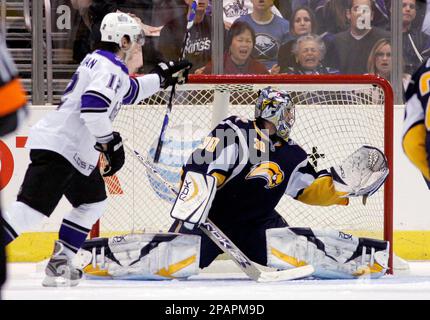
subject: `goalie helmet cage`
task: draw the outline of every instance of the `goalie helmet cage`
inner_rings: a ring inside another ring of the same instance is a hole
[[[352,198],[348,206],[317,207],[305,205],[286,196],[282,198],[276,209],[291,226],[304,226],[318,228],[329,227],[360,236],[390,240],[390,271],[392,270],[393,226],[393,92],[388,80],[372,75],[238,75],[191,75],[188,84],[178,87],[159,163],[153,164],[168,182],[178,186],[181,166],[206,135],[223,119],[231,115],[236,115],[246,118],[253,118],[255,103],[259,89],[270,86],[289,91],[296,106],[296,120],[291,133],[291,138],[304,148],[316,169],[321,170],[340,163],[354,151],[363,145],[371,145],[383,150],[387,157],[390,173],[384,186],[363,205],[360,198]],[[167,231],[172,221],[169,214],[174,200],[169,192],[133,157],[129,155],[123,168],[114,176],[105,179],[109,197],[107,211],[91,232],[91,237],[116,235],[131,232],[150,232]],[[114,126],[135,150],[152,160],[154,155],[160,129],[169,95],[168,89],[153,95],[138,105],[123,106],[114,121]]]

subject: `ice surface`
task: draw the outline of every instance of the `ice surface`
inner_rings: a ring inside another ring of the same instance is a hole
[[[168,281],[123,281],[101,280],[84,280],[75,288],[45,288],[40,285],[43,278],[43,268],[42,264],[26,263],[19,263],[9,264],[8,280],[3,291],[3,299],[8,300],[32,299],[65,300],[86,300],[91,299],[126,300],[198,300],[244,300],[331,299],[430,299],[430,262],[410,262],[410,270],[391,276],[386,276],[378,280],[363,279],[359,280],[300,280],[276,283],[256,283],[249,279],[228,261],[220,261],[204,272],[187,280],[181,281],[176,280]],[[229,272],[220,272],[221,268]]]

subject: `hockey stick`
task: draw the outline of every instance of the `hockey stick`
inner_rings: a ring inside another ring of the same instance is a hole
[[[313,274],[314,270],[313,266],[309,265],[288,270],[278,271],[261,271],[220,229],[209,219],[208,219],[198,227],[204,233],[224,252],[229,256],[248,277],[257,282],[268,282],[292,280],[307,277]],[[152,173],[153,177],[166,186],[173,195],[178,196],[178,191],[169,183],[165,180],[153,165],[138,152],[131,147],[125,140],[124,144],[143,165]]]
[[[176,87],[176,81],[172,86],[171,93],[169,99],[161,130],[154,157],[154,162],[158,164],[164,140],[165,133],[168,125],[172,108],[172,102],[175,95]],[[196,13],[197,5],[198,0],[194,0],[191,6],[191,10],[188,19],[186,32],[183,43],[181,51],[181,58],[184,59],[185,57],[185,50],[186,44],[188,40],[190,31],[194,23]]]

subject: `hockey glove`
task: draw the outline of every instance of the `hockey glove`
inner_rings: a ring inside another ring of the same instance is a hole
[[[94,146],[96,150],[104,154],[107,164],[103,169],[102,176],[104,177],[108,177],[113,175],[121,169],[124,164],[125,160],[125,154],[121,136],[118,132],[113,132],[113,139],[106,144],[102,144],[97,142],[95,146]]]
[[[164,89],[177,83],[180,84],[185,84],[188,80],[188,75],[190,68],[191,70],[192,64],[186,60],[182,60],[177,62],[170,61],[166,63],[162,62],[157,65],[150,73],[155,73],[159,75],[160,79],[160,87]]]
[[[330,168],[336,190],[342,192],[346,192],[345,197],[356,197],[363,196],[363,204],[366,204],[366,199],[374,194],[384,183],[389,173],[388,162],[386,157],[382,151],[377,148],[369,146],[362,146],[352,154],[340,165]]]
[[[188,171],[185,176],[182,186],[170,214],[172,218],[183,221],[185,227],[191,230],[197,227],[202,223],[205,222],[207,217],[216,193],[216,178],[210,175],[207,175],[196,172]]]

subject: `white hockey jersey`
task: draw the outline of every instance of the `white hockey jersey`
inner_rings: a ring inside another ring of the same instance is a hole
[[[99,152],[94,149],[95,142],[105,143],[111,139],[113,130],[112,123],[122,104],[131,104],[136,103],[160,90],[160,80],[158,74],[150,74],[135,78],[129,77],[127,68],[121,60],[113,53],[100,50],[87,55],[80,65],[66,89],[57,110],[51,112],[32,127],[29,136],[26,147],[32,149],[50,150],[59,153],[69,161],[78,170],[83,174],[88,176],[96,167],[99,157]]]

